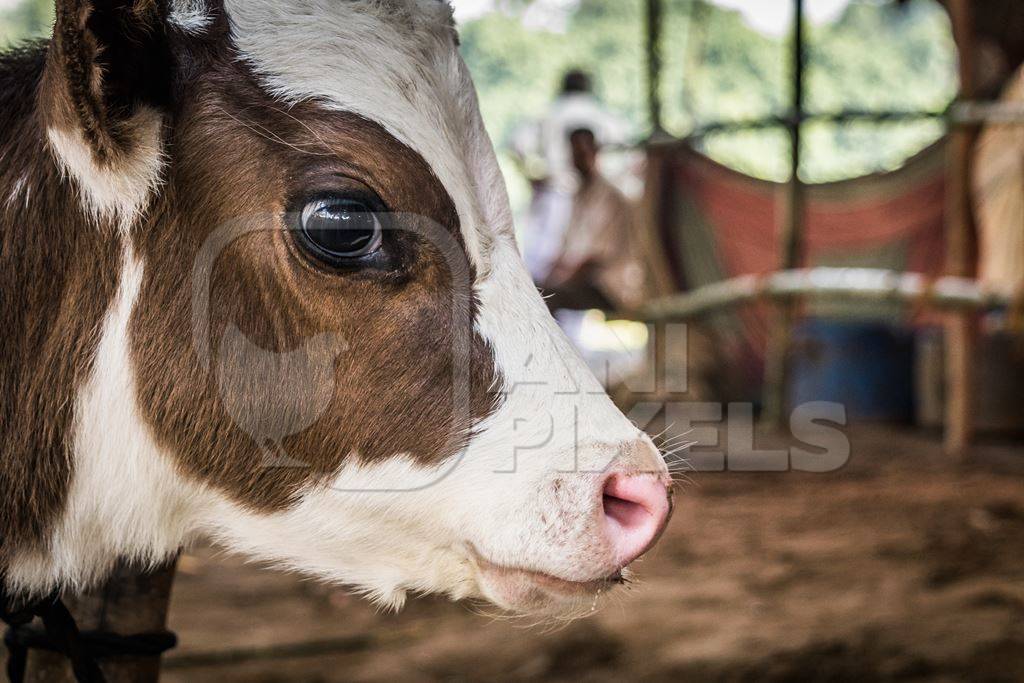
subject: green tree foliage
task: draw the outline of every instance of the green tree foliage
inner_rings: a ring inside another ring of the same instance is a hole
[[[506,11],[489,14],[461,26],[463,53],[475,77],[487,125],[496,141],[506,140],[516,121],[541,115],[557,88],[561,73],[571,66],[582,66],[594,72],[597,92],[608,105],[635,123],[639,135],[647,129],[643,2],[624,0],[581,0],[562,32],[525,27],[520,18],[528,0],[502,4]],[[937,111],[945,107],[956,92],[955,50],[946,13],[932,0],[917,0],[900,7],[876,0],[854,2],[835,23],[808,28],[807,110],[830,113],[844,108]],[[766,36],[750,28],[740,14],[700,0],[665,0],[663,105],[665,125],[679,136],[703,124],[785,114],[790,103],[789,40]],[[849,177],[894,167],[943,133],[940,122],[807,126],[803,178],[813,182]],[[788,174],[788,141],[781,129],[710,136],[704,143],[705,151],[722,162],[757,176],[783,180]]]
[[[495,12],[460,26],[462,51],[477,84],[484,118],[491,133],[499,140],[505,139],[516,123],[527,117],[541,116],[557,91],[563,72],[573,67],[585,67],[594,75],[596,90],[607,104],[641,126],[646,125],[642,22],[639,3],[616,0],[585,0],[571,18],[566,33],[525,28],[518,12]]]
[[[843,108],[906,111],[942,111],[956,94],[956,50],[947,16],[935,3],[919,1],[900,7],[853,3],[838,22],[812,31],[807,78],[808,110],[823,112],[837,111]],[[806,161],[802,174],[810,180],[829,180],[898,166],[905,158],[942,135],[944,128],[939,121],[876,125],[863,124],[843,126],[813,125],[808,127]]]
[[[0,50],[30,39],[46,35],[52,30],[52,26],[54,14],[54,5],[53,0],[23,0],[16,5],[4,11],[0,11]]]

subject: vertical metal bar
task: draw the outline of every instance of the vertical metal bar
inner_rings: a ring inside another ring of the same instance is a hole
[[[662,68],[661,45],[661,33],[663,10],[663,0],[646,0],[646,56],[647,78],[647,92],[648,106],[652,137],[655,137],[664,132],[662,117],[661,96],[661,74]]]
[[[976,354],[977,316],[973,311],[950,313],[945,320],[946,395],[945,400],[945,452],[956,457],[964,456],[972,438],[974,429],[974,382],[973,359]],[[971,277],[976,271],[975,229],[970,197],[971,157],[979,129],[977,125],[955,127],[950,134],[947,161],[946,252],[946,274]],[[960,98],[968,100],[975,96],[974,34],[972,4],[969,0],[949,0],[948,6],[959,55]]]
[[[792,58],[793,87],[790,119],[788,123],[790,138],[791,173],[789,184],[789,200],[787,206],[787,219],[784,225],[781,268],[790,269],[801,266],[803,246],[804,200],[804,187],[799,177],[799,171],[801,159],[801,131],[804,115],[805,38],[803,16],[803,0],[794,0],[794,34]]]
[[[801,154],[801,129],[804,117],[804,81],[805,61],[804,0],[794,0],[794,19],[791,61],[792,87],[791,109],[787,124],[790,140],[791,172],[786,194],[780,233],[780,269],[798,268],[802,263],[805,205],[804,186],[799,177]],[[764,420],[771,425],[784,426],[787,409],[787,393],[790,373],[789,350],[797,302],[781,302],[778,307],[766,356],[764,399]]]

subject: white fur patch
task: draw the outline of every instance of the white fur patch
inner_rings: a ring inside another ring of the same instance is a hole
[[[200,35],[209,27],[213,20],[209,10],[207,0],[172,0],[168,18],[171,23],[185,33],[192,35]]]
[[[16,181],[7,198],[5,205],[8,209],[17,207],[20,203],[19,200],[23,195],[23,207],[28,209],[31,193],[31,186],[28,185],[28,174],[22,174]]]
[[[62,171],[71,177],[77,185],[85,210],[99,220],[115,222],[124,232],[140,217],[161,181],[164,159],[162,144],[163,117],[152,108],[141,108],[130,124],[135,132],[127,155],[109,166],[97,164],[92,150],[79,129],[61,129],[52,127],[47,130],[49,145]]]
[[[223,508],[208,531],[225,548],[258,560],[334,583],[345,584],[390,610],[402,607],[408,592],[441,593],[456,599],[480,595],[458,531],[449,525],[446,510],[456,506],[450,489],[429,485],[437,480],[440,468],[425,468],[399,456],[371,465],[348,464],[331,487],[323,487],[307,493],[294,509],[270,515],[256,515],[235,506]],[[418,484],[428,485],[418,490],[405,490]]]

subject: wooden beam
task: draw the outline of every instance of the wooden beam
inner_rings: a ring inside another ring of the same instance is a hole
[[[762,300],[773,301],[803,299],[818,301],[833,301],[901,304],[909,308],[927,307],[947,311],[981,311],[1002,309],[1012,304],[1011,298],[1003,294],[982,289],[974,279],[951,276],[944,276],[933,280],[924,274],[880,269],[817,267],[759,275],[751,274],[713,283],[688,292],[662,297],[649,302],[643,311],[643,319],[650,322],[667,322],[693,320],[734,307]]]
[[[971,278],[976,272],[976,234],[971,202],[971,160],[979,129],[977,125],[963,125],[953,128],[949,137],[947,165],[946,240],[946,274]],[[973,395],[974,385],[973,358],[976,346],[977,316],[974,312],[959,312],[948,315],[945,320],[946,403],[945,408],[945,451],[956,458],[965,455],[974,433]],[[973,12],[971,0],[949,0],[948,4],[954,35],[959,53],[960,101],[969,101],[976,96]]]
[[[780,229],[780,269],[787,270],[800,267],[803,257],[805,202],[805,188],[799,177],[801,154],[801,130],[804,117],[804,95],[805,45],[803,0],[794,0],[793,42],[791,59],[792,79],[792,99],[790,115],[787,125],[790,137],[791,171],[782,210],[777,213],[782,217]],[[793,325],[796,318],[797,302],[786,301],[777,307],[767,348],[764,384],[764,422],[780,427],[787,423],[789,370],[789,354]]]

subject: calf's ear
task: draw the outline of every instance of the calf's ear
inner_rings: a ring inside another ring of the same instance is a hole
[[[129,227],[144,210],[160,179],[163,160],[163,126],[171,92],[172,62],[167,32],[167,0],[57,0],[54,30],[40,99],[50,146],[59,165],[76,182],[84,209],[99,219]]]

